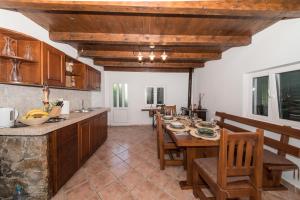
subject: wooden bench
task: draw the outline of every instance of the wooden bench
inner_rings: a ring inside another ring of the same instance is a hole
[[[235,132],[239,132],[250,131],[245,129],[225,122],[225,120],[236,122],[242,125],[245,125],[261,129],[275,133],[280,135],[280,140],[276,140],[266,136],[264,136],[264,143],[265,145],[277,150],[277,154],[265,149],[263,163],[264,167],[263,176],[263,186],[264,190],[281,190],[286,188],[281,184],[281,177],[283,171],[294,171],[298,170],[298,166],[294,163],[285,157],[287,154],[298,158],[300,157],[300,148],[293,146],[289,144],[289,138],[300,139],[300,130],[292,128],[288,126],[282,126],[274,124],[233,115],[221,112],[216,112],[216,116],[220,117],[220,119],[217,123],[221,128],[225,128]],[[298,172],[298,179],[299,177],[299,170]]]

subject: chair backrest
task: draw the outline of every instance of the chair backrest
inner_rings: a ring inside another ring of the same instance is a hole
[[[266,122],[261,121],[243,117],[233,115],[222,112],[216,112],[216,116],[220,117],[220,121],[216,122],[220,127],[228,129],[235,132],[243,132],[248,131],[243,128],[241,128],[225,122],[225,120],[236,122],[242,125],[245,125],[261,129],[275,133],[280,134],[280,141],[274,139],[266,136],[264,138],[264,144],[278,150],[278,155],[286,156],[284,155],[287,154],[300,158],[300,148],[297,147],[289,143],[290,138],[294,138],[295,139],[300,140],[300,130],[287,126],[283,126]]]
[[[176,113],[176,105],[171,105],[173,106],[164,106],[164,113],[167,115],[175,115]]]
[[[221,130],[220,147],[219,152],[218,175],[217,173],[218,180],[218,184],[222,187],[226,188],[229,177],[234,177],[249,176],[254,186],[260,189],[262,184],[263,162],[263,130],[257,128],[256,132],[244,132],[234,133],[224,129]]]

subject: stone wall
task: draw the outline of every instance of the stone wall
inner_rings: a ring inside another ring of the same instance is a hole
[[[49,173],[48,166],[48,135],[43,136],[34,137],[10,136],[0,136],[0,200],[12,199],[16,184],[23,186],[25,192],[29,195],[28,199],[41,200],[45,200],[49,198],[48,187],[48,177]]]

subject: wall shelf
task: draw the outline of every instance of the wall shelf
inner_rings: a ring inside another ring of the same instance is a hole
[[[37,61],[31,60],[16,56],[2,55],[0,55],[0,58],[4,59],[8,59],[21,62],[26,63],[37,63]]]

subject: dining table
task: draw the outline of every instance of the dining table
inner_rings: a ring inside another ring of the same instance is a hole
[[[177,131],[171,128],[170,127],[170,121],[163,120],[163,126],[165,130],[170,136],[177,146],[186,149],[186,180],[179,182],[181,189],[192,189],[193,173],[193,165],[194,159],[198,158],[209,157],[217,157],[218,155],[219,138],[211,140],[212,139],[205,139],[192,136],[191,131],[197,129],[195,126],[196,120],[183,116],[181,117],[173,117],[176,119],[172,121],[182,122],[186,127],[185,131]],[[219,130],[217,130],[217,131],[219,135]]]

